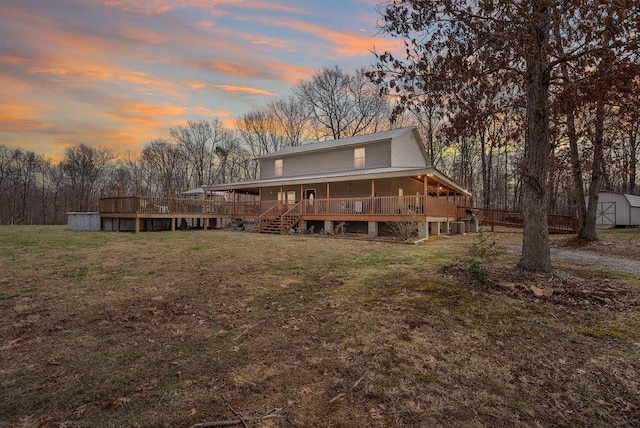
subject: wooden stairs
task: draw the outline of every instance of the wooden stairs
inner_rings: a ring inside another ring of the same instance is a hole
[[[275,206],[261,215],[258,220],[258,231],[261,233],[280,234],[284,233],[297,223],[300,218],[300,202],[299,202],[285,212],[280,214],[282,210],[279,204]]]

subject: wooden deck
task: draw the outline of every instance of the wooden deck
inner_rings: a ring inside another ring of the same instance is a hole
[[[472,209],[482,225],[491,226],[500,226],[519,228],[523,228],[523,217],[522,213],[513,211],[479,208],[470,208]],[[552,233],[560,233],[575,234],[578,230],[578,221],[576,217],[549,214],[547,217],[548,221],[548,230]],[[459,207],[459,215],[466,212],[467,208]]]
[[[140,221],[146,219],[171,219],[171,231],[176,229],[176,220],[185,218],[206,220],[214,218],[229,219],[254,220],[258,222],[259,228],[278,219],[281,231],[286,230],[301,220],[358,221],[455,221],[458,210],[455,204],[446,200],[423,195],[421,196],[364,197],[321,199],[308,199],[289,204],[276,201],[230,201],[223,198],[213,199],[174,198],[168,197],[128,196],[106,197],[100,198],[99,205],[100,216],[104,219],[134,219],[136,232],[140,230]]]
[[[259,230],[270,230],[275,233],[285,231],[300,221],[368,221],[385,222],[404,221],[427,222],[448,222],[468,218],[467,207],[460,207],[447,200],[431,196],[413,196],[353,197],[349,198],[307,199],[289,204],[276,201],[248,201],[228,200],[222,197],[206,199],[136,196],[100,197],[99,208],[101,219],[113,219],[117,224],[116,230],[120,230],[120,220],[133,219],[135,231],[139,231],[144,222],[164,219],[170,221],[172,231],[177,228],[177,222],[182,219],[201,219],[205,229],[209,219],[237,219],[247,221],[255,221]],[[523,227],[522,213],[510,211],[480,208],[472,208],[482,225],[489,226]],[[548,215],[549,231],[555,233],[577,233],[577,219],[569,216]]]

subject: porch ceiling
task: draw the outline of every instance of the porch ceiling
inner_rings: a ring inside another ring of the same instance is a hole
[[[206,191],[255,191],[260,188],[291,185],[312,184],[320,182],[327,183],[340,182],[350,180],[366,180],[405,177],[427,176],[429,180],[437,182],[448,188],[454,190],[463,195],[470,196],[470,192],[460,186],[453,181],[434,167],[423,168],[419,167],[408,168],[387,167],[383,168],[356,170],[289,177],[282,177],[270,179],[249,181],[216,185],[202,186]]]

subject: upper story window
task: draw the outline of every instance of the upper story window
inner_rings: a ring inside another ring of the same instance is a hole
[[[275,161],[274,176],[277,177],[283,176],[283,159],[277,159]]]
[[[364,168],[365,168],[365,148],[355,148],[354,151],[354,164],[353,164],[355,169]]]

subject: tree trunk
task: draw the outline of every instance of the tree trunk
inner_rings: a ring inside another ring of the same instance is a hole
[[[629,184],[628,182],[629,193],[635,194],[637,187],[637,173],[638,161],[637,157],[638,143],[638,138],[636,133],[633,129],[634,127],[632,126],[630,131],[629,140],[630,153],[629,164]]]
[[[596,104],[595,135],[593,145],[593,158],[591,179],[589,187],[588,197],[589,201],[586,213],[584,226],[580,231],[579,238],[590,241],[597,241],[596,226],[596,215],[598,199],[603,173],[603,157],[604,135],[604,102],[600,99]]]
[[[489,172],[487,166],[486,142],[484,129],[480,130],[481,156],[481,165],[482,183],[483,193],[482,202],[483,208],[490,208],[489,197],[489,193],[490,193],[488,181]]]
[[[534,4],[534,23],[535,33],[532,38],[535,42],[527,59],[526,87],[527,107],[527,127],[525,149],[526,164],[523,174],[523,245],[519,266],[526,270],[536,272],[547,272],[551,270],[547,215],[547,181],[549,165],[550,145],[548,101],[549,97],[549,72],[546,67],[551,13],[545,1]]]
[[[574,188],[574,196],[579,229],[578,233],[578,237],[581,238],[585,235],[586,215],[586,205],[582,169],[579,156],[578,141],[575,125],[575,118],[574,109],[572,106],[567,114],[567,125],[570,150],[572,173]]]

